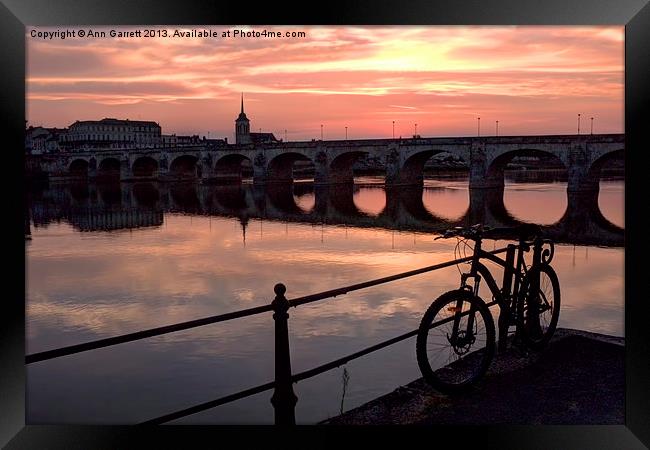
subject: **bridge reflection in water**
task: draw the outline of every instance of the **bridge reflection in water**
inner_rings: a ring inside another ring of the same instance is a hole
[[[260,186],[256,185],[205,185],[194,183],[121,182],[117,183],[85,183],[54,185],[48,188],[32,190],[26,206],[28,218],[37,227],[64,220],[80,231],[118,230],[162,225],[165,212],[232,217],[238,218],[244,226],[252,219],[316,224],[339,225],[416,232],[438,233],[452,226],[464,226],[480,223],[495,227],[514,226],[523,222],[509,212],[504,202],[504,187],[489,189],[469,189],[469,206],[461,217],[449,218],[431,212],[423,201],[424,191],[437,189],[418,186],[394,188],[378,186],[373,189],[385,190],[385,206],[376,214],[365,212],[356,205],[354,195],[361,188],[357,185],[322,186],[305,183]],[[576,192],[568,191],[566,211],[556,223],[542,226],[546,234],[559,243],[620,247],[624,246],[624,229],[614,224],[604,217],[599,207],[598,191]],[[29,220],[26,220],[26,234],[29,234]]]

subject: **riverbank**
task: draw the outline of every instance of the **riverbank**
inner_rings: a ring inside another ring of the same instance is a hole
[[[335,425],[406,424],[623,424],[625,392],[624,353],[624,339],[572,329],[558,329],[547,348],[541,352],[533,352],[510,345],[505,352],[496,356],[487,374],[470,392],[453,397],[438,393],[421,378],[388,394],[321,423]]]

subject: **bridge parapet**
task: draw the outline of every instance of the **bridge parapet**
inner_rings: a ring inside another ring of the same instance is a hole
[[[152,178],[169,181],[181,178],[197,178],[204,182],[240,182],[242,178],[242,163],[251,164],[255,184],[278,183],[290,183],[294,180],[293,166],[296,161],[304,161],[313,163],[315,184],[351,184],[354,178],[353,165],[364,155],[370,156],[381,162],[386,169],[385,184],[393,186],[422,185],[425,162],[436,154],[444,152],[466,162],[469,168],[471,188],[498,188],[504,185],[503,172],[510,161],[516,156],[543,155],[552,157],[565,167],[569,176],[569,190],[596,190],[601,164],[612,155],[622,156],[624,151],[624,134],[606,134],[602,135],[569,135],[417,138],[279,142],[260,145],[227,145],[218,147],[207,144],[179,147],[150,147],[138,149],[91,149],[86,151],[42,156],[39,167],[53,179],[94,177],[104,161],[114,159],[120,162],[120,179],[125,180]],[[137,169],[144,161],[151,166],[144,175]],[[30,167],[35,165],[32,157]]]

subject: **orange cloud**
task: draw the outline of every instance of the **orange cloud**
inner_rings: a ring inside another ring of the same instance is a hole
[[[237,27],[247,30],[306,31],[306,38],[128,39],[115,38],[40,40],[32,37],[28,28],[27,95],[28,120],[33,124],[62,127],[78,119],[110,117],[151,119],[161,123],[164,133],[199,133],[232,138],[240,91],[245,92],[246,106],[253,130],[270,131],[293,140],[317,138],[323,123],[327,139],[343,138],[347,125],[350,138],[389,137],[395,119],[397,135],[410,135],[417,120],[419,135],[474,135],[476,117],[480,116],[485,124],[498,120],[503,134],[572,133],[577,112],[595,119],[594,132],[623,132],[624,27],[561,27],[557,26],[449,27],[373,26],[359,27]],[[235,27],[199,27],[221,32]],[[172,34],[175,27],[157,27]]]

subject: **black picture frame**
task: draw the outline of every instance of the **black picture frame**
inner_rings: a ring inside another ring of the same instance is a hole
[[[11,224],[8,262],[15,270],[0,315],[0,444],[12,448],[126,448],[145,444],[162,447],[187,448],[187,442],[200,440],[210,447],[227,445],[225,439],[234,438],[239,440],[281,438],[287,443],[313,443],[312,434],[318,433],[321,445],[348,444],[350,430],[356,435],[390,444],[401,444],[403,437],[427,438],[432,445],[485,446],[503,449],[540,448],[636,449],[650,446],[650,338],[644,320],[647,301],[642,294],[646,279],[643,272],[641,234],[644,227],[639,214],[648,201],[644,197],[642,159],[644,126],[650,104],[650,7],[647,0],[517,0],[411,1],[407,3],[393,0],[344,2],[331,0],[326,4],[279,4],[268,2],[253,6],[244,1],[202,2],[198,0],[133,1],[123,0],[4,0],[0,6],[0,31],[3,55],[1,116],[7,127],[4,137],[5,189],[10,194],[23,185],[25,96],[25,26],[54,25],[234,24],[335,25],[351,24],[476,25],[625,25],[625,112],[626,156],[625,223],[626,229],[625,272],[626,403],[625,426],[504,426],[411,428],[359,428],[352,430],[335,427],[298,427],[290,433],[279,433],[275,427],[201,427],[47,426],[25,425],[25,256],[23,244],[23,196],[11,194]]]

